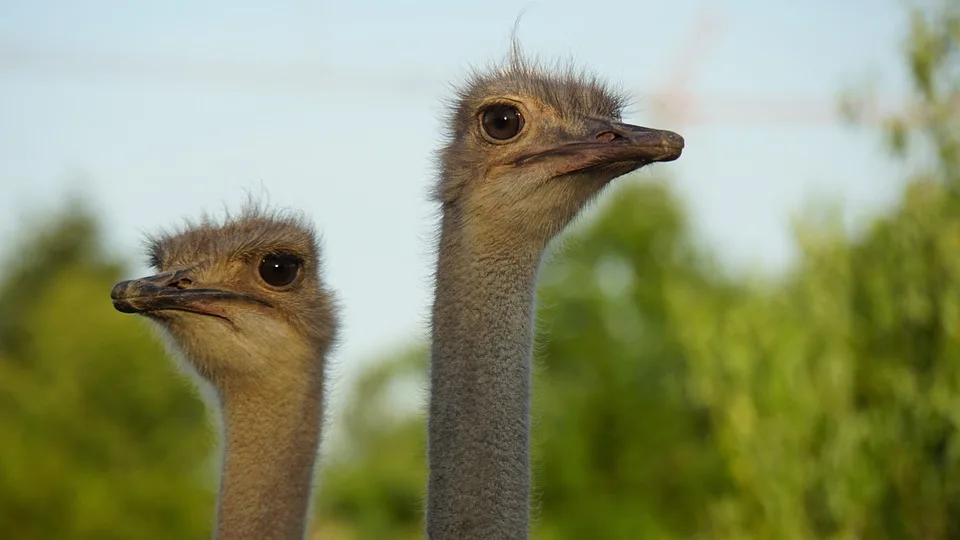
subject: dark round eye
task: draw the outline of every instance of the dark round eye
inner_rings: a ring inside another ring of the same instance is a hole
[[[301,266],[301,262],[299,258],[290,254],[268,254],[262,258],[259,267],[259,273],[264,282],[272,286],[279,287],[288,285],[294,281],[298,274]]]
[[[524,125],[524,118],[516,107],[504,104],[498,104],[489,107],[484,111],[481,117],[481,122],[484,132],[490,137],[496,140],[507,140],[517,136]]]

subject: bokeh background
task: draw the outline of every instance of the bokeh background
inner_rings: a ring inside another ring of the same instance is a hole
[[[518,35],[530,54],[546,59],[571,58],[620,84],[635,97],[628,121],[681,132],[688,142],[683,158],[623,178],[554,246],[539,289],[535,435],[536,539],[943,539],[960,537],[960,7],[956,0],[767,2],[758,0],[559,2],[223,2],[0,1],[0,537],[15,539],[205,538],[210,532],[217,472],[216,442],[203,404],[189,381],[175,371],[147,321],[114,312],[107,295],[114,282],[146,273],[141,235],[198,214],[237,207],[248,193],[307,212],[323,231],[329,278],[345,305],[345,337],[330,367],[330,418],[317,479],[316,539],[419,539],[425,483],[424,379],[435,209],[427,200],[446,99],[468,68],[502,59],[518,14]]]

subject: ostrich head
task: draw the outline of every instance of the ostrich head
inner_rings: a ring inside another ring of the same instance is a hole
[[[271,213],[250,205],[239,215],[217,224],[209,219],[176,232],[157,235],[149,241],[150,261],[157,274],[116,284],[111,293],[115,308],[121,312],[142,314],[160,325],[200,375],[218,388],[248,382],[259,384],[268,379],[301,378],[305,370],[322,370],[322,357],[336,336],[337,324],[333,297],[320,280],[320,259],[314,230],[298,216],[276,212]]]
[[[572,69],[547,70],[524,60],[516,46],[508,62],[501,68],[473,74],[461,88],[448,119],[448,141],[438,157],[442,176],[434,196],[468,228],[475,228],[478,237],[542,244],[561,231],[580,210],[613,179],[651,163],[678,159],[684,146],[683,138],[672,132],[636,126],[620,121],[625,99],[595,78]]]

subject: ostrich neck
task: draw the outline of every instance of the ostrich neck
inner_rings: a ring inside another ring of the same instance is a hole
[[[514,245],[503,235],[491,235],[459,226],[455,217],[445,215],[440,245],[433,322],[433,340],[431,360],[431,395],[428,429],[429,480],[427,500],[427,537],[433,540],[459,539],[470,540],[527,539],[529,524],[530,468],[530,394],[534,288],[542,246]],[[483,245],[482,240],[496,237],[502,245]]]
[[[277,388],[261,385],[220,390],[224,427],[224,452],[217,522],[217,540],[261,539],[266,540],[301,540],[306,527],[316,453],[319,440],[322,415],[322,377],[317,376],[310,380],[289,381]]]

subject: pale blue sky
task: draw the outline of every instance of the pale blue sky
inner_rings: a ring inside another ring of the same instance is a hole
[[[901,176],[882,158],[876,132],[826,124],[765,121],[749,104],[757,98],[833,103],[839,90],[872,74],[886,94],[907,94],[899,52],[905,18],[899,1],[716,1],[725,31],[706,51],[689,87],[720,120],[708,125],[680,125],[655,116],[648,98],[668,75],[701,1],[606,1],[442,2],[174,1],[160,2],[0,0],[0,247],[9,245],[25,218],[54,204],[66,191],[84,190],[96,204],[109,228],[111,248],[138,262],[141,233],[226,205],[235,208],[247,190],[268,193],[271,203],[305,209],[324,233],[329,281],[341,292],[347,325],[339,360],[346,366],[394,345],[423,337],[430,296],[433,214],[425,196],[432,181],[432,153],[438,143],[442,98],[466,68],[501,58],[516,16],[525,11],[518,33],[528,51],[544,58],[570,57],[630,89],[637,102],[627,120],[681,131],[688,142],[682,159],[654,170],[672,175],[691,210],[698,233],[730,264],[780,268],[792,255],[788,218],[813,194],[832,194],[857,214],[888,201]],[[730,107],[726,97],[746,100],[744,112]],[[649,171],[626,181],[643,181]],[[141,264],[130,275],[147,272]]]

